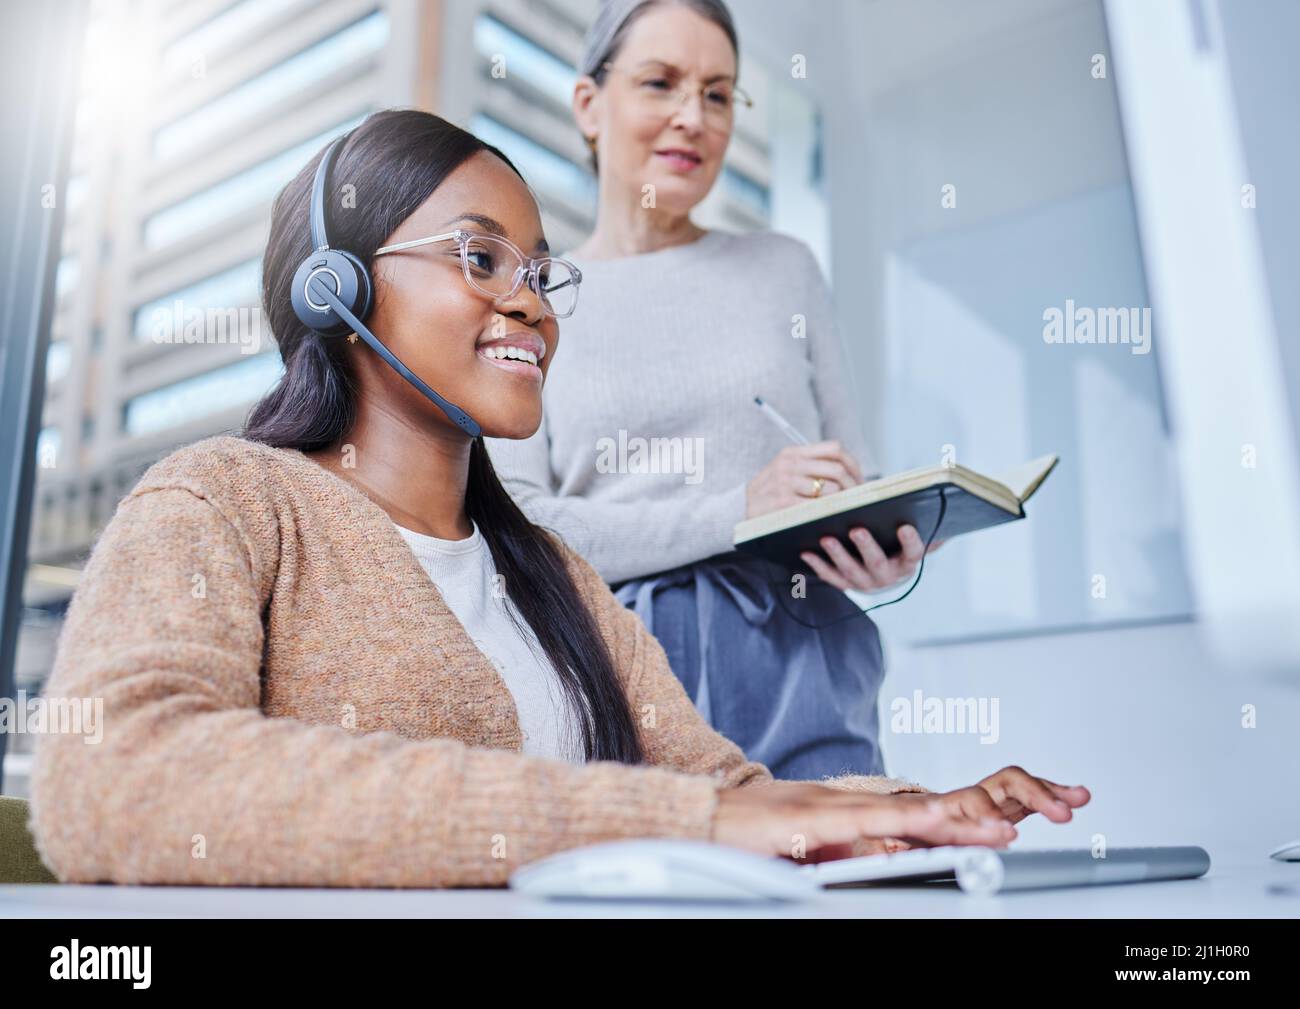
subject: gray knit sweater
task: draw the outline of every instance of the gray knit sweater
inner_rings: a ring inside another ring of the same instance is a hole
[[[773,233],[739,235],[713,230],[693,243],[615,260],[579,261],[584,276],[576,314],[562,322],[558,357],[547,375],[543,426],[524,442],[487,439],[490,455],[509,490],[532,520],[557,532],[610,582],[642,576],[731,550],[734,525],[745,516],[745,486],[789,441],[752,402],[761,395],[809,439],[838,438],[869,474],[872,470],[828,289],[812,252],[799,240]]]

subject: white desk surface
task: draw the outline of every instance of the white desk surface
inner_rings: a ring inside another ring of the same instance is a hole
[[[653,903],[574,901],[555,902],[528,898],[507,890],[414,890],[41,885],[0,887],[0,917],[130,918],[180,917],[479,918],[630,917],[935,918],[1198,918],[1300,918],[1300,863],[1279,863],[1262,856],[1254,859],[1213,865],[1208,876],[1194,880],[1021,892],[986,898],[969,897],[954,888],[864,889],[827,892],[822,900],[797,904]]]

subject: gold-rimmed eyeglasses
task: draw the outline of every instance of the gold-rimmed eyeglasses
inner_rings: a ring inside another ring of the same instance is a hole
[[[747,93],[732,81],[724,79],[707,83],[683,79],[674,81],[674,75],[665,68],[654,66],[636,71],[626,70],[606,61],[601,68],[626,76],[632,82],[637,100],[648,109],[667,115],[683,107],[689,98],[698,96],[701,100],[702,116],[709,125],[716,128],[730,126],[737,106],[752,107],[754,102]]]
[[[457,244],[464,278],[471,288],[495,300],[507,300],[515,296],[525,283],[537,295],[545,313],[556,318],[567,318],[574,312],[582,276],[577,266],[565,260],[552,257],[529,257],[505,237],[459,230],[382,247],[374,252],[375,257],[454,240]]]

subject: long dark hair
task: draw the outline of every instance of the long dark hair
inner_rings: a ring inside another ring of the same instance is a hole
[[[522,615],[553,665],[581,724],[586,759],[642,763],[643,752],[635,723],[604,640],[567,567],[560,547],[547,531],[531,523],[502,486],[480,436],[471,446],[465,508],[488,544],[498,573],[509,587],[512,619]],[[311,186],[322,151],[308,163],[275,199],[263,269],[263,304],[286,369],[279,383],[252,410],[242,436],[272,446],[311,452],[337,443],[351,429],[356,417],[355,382],[347,363],[344,340],[322,337],[302,324],[291,307],[290,288],[296,268],[310,253],[308,218]],[[375,249],[460,165],[477,152],[487,150],[515,169],[501,151],[435,115],[415,110],[387,110],[372,114],[350,134],[333,169],[328,206],[340,207],[344,184],[355,183],[358,209],[330,216],[330,244],[356,254],[370,268]]]

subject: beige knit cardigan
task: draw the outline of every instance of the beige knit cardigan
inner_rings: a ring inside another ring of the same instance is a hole
[[[704,723],[671,671],[661,646],[583,559],[566,549],[567,562],[606,640],[641,734],[647,765],[596,762],[580,765],[523,756],[514,700],[490,660],[473,645],[386,513],[355,486],[297,452],[221,435],[183,448],[155,464],[127,496],[95,545],[69,609],[46,695],[103,701],[102,742],[68,732],[38,737],[32,783],[32,831],[43,859],[64,882],[358,886],[500,886],[518,865],[572,846],[629,837],[709,838],[719,789],[770,781],[770,772]],[[849,776],[836,785],[883,792],[917,788],[893,779]]]

